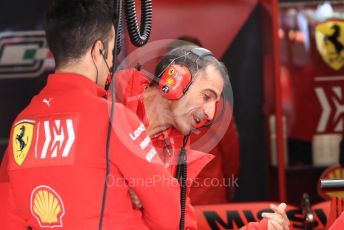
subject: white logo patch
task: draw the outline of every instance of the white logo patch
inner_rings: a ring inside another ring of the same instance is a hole
[[[39,135],[40,127],[41,124],[43,129],[44,135],[44,142],[41,150],[38,146],[38,141],[36,144],[36,149],[35,151],[36,159],[38,158],[37,154],[40,153],[40,159],[44,159],[48,156],[54,159],[58,154],[64,157],[68,157],[69,153],[71,149],[75,139],[75,135],[73,123],[73,119],[67,119],[65,120],[43,121],[43,124],[39,122],[38,127],[39,130],[37,135]]]
[[[129,135],[134,142],[141,134],[141,133],[145,131],[145,127],[143,123],[141,123],[139,127],[132,133],[129,133]]]
[[[146,160],[149,162],[151,162],[154,157],[157,153],[154,147],[152,147],[149,152],[148,152],[146,156]]]
[[[143,150],[148,146],[151,141],[149,137],[147,136],[140,144],[141,149]]]

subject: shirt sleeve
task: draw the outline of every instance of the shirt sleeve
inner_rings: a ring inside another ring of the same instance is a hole
[[[168,171],[164,166],[152,144],[150,139],[147,135],[146,129],[142,122],[137,118],[135,114],[121,106],[117,106],[115,111],[116,115],[113,125],[113,136],[112,145],[116,152],[114,161],[123,175],[127,182],[129,187],[133,189],[141,201],[143,208],[143,219],[151,229],[178,229],[180,217],[180,188],[177,181]]]
[[[17,206],[10,188],[9,178],[7,169],[8,165],[9,155],[8,157],[8,152],[6,151],[2,160],[0,168],[0,222],[0,226],[2,226],[4,230],[5,229],[21,229],[25,228],[25,224],[21,217],[20,216],[17,210]]]

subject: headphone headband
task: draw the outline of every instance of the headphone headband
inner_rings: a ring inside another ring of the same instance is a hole
[[[201,59],[207,56],[213,56],[212,52],[207,49],[199,47],[198,47],[191,49],[190,52],[195,55]]]

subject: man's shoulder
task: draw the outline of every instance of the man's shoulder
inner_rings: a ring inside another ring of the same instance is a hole
[[[137,161],[137,159],[148,161],[150,163],[156,163],[161,165],[162,163],[157,154],[156,150],[153,146],[147,132],[147,128],[144,124],[136,115],[136,114],[122,104],[116,102],[114,109],[115,109],[114,116],[112,123],[112,130],[116,139],[117,143],[121,142],[125,148],[124,152],[128,151],[134,154],[130,156],[136,156],[139,158],[132,158],[127,155],[124,155],[130,159]],[[116,145],[117,151],[120,147],[120,145]]]
[[[132,101],[133,100],[135,100],[135,96],[142,94],[145,88],[148,87],[149,83],[150,83],[150,79],[145,76],[139,71],[134,68],[130,68],[128,69],[122,70],[116,73],[116,98],[123,103],[126,104]]]
[[[124,105],[122,103],[116,102],[114,105],[113,117],[118,123],[119,121],[119,125],[127,125],[131,124],[136,125],[142,123],[142,122],[135,113],[128,108]],[[109,112],[111,112],[111,108],[110,106]]]
[[[116,79],[123,80],[126,82],[131,82],[134,80],[139,83],[147,82],[149,83],[150,81],[151,80],[140,71],[135,68],[127,68],[129,69],[124,69],[117,72],[116,75]],[[121,81],[120,83],[122,83]]]

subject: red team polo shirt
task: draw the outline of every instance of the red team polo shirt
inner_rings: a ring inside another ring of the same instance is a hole
[[[1,169],[7,168],[9,182],[8,217],[8,226],[4,229],[25,229],[30,226],[34,229],[47,228],[62,229],[98,229],[104,188],[106,163],[105,159],[107,132],[109,121],[109,103],[105,98],[106,92],[86,77],[75,74],[53,74],[49,76],[47,85],[16,118],[12,126],[8,148]],[[180,189],[176,181],[164,167],[146,134],[144,125],[135,115],[120,104],[115,104],[115,115],[113,120],[110,144],[110,170],[103,223],[103,229],[178,229],[180,216],[180,203],[179,199]],[[139,197],[143,206],[142,210],[134,209],[128,192],[130,186]],[[3,184],[7,176],[1,176]]]
[[[149,125],[144,106],[143,97],[143,91],[150,85],[150,80],[135,69],[134,68],[121,71],[116,75],[116,98],[128,108],[132,111],[136,113],[139,118],[143,121],[147,128]],[[190,148],[190,139],[186,145],[187,153],[187,193],[185,217],[185,229],[193,230],[197,228],[197,218],[194,210],[191,204],[190,195],[190,190],[197,177],[200,172],[214,157],[212,154],[205,153],[191,149]],[[152,137],[151,136],[153,145],[156,149],[166,168],[170,171],[171,175],[175,176],[180,150],[183,142],[183,134],[173,128],[170,128]],[[267,229],[267,220],[263,219],[260,223],[251,223],[241,229]],[[198,180],[197,182],[202,182]]]

